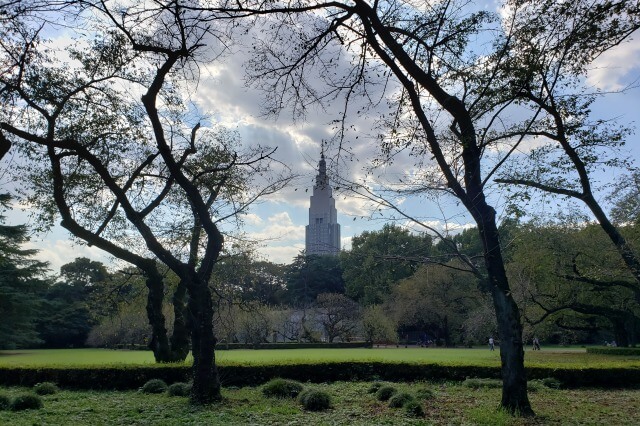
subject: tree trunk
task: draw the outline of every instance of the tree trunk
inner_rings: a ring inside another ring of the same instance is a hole
[[[10,149],[12,145],[10,141],[6,138],[2,132],[0,132],[0,160],[7,154]]]
[[[215,347],[216,341],[213,331],[213,310],[211,293],[206,282],[193,274],[188,284],[189,296],[188,304],[190,315],[193,362],[193,384],[191,394],[191,403],[198,405],[207,404],[221,399],[219,374],[215,362]]]
[[[188,354],[190,341],[188,320],[187,315],[187,309],[185,301],[186,297],[186,286],[181,279],[173,295],[172,301],[174,314],[174,321],[173,332],[170,341],[173,360],[176,362],[185,360]]]
[[[518,307],[513,298],[510,290],[501,252],[498,229],[495,220],[495,211],[489,206],[485,204],[479,207],[476,203],[477,212],[481,213],[476,219],[481,240],[483,244],[485,264],[488,272],[488,282],[492,296],[496,314],[500,343],[501,368],[503,384],[501,406],[511,413],[526,416],[534,414],[528,399],[526,375],[524,367],[524,351],[522,337],[522,326]]]
[[[145,269],[146,283],[148,291],[146,310],[148,319],[152,329],[152,337],[148,346],[153,351],[156,362],[172,362],[171,350],[167,336],[164,313],[162,311],[164,295],[164,289],[162,277],[159,273],[154,265]]]

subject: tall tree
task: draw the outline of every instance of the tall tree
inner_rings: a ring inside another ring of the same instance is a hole
[[[384,130],[377,140],[390,159],[397,150],[410,149],[419,167],[434,160],[427,172],[412,175],[422,189],[445,191],[458,199],[476,223],[482,245],[486,274],[480,277],[484,287],[492,294],[502,344],[501,351],[503,385],[502,406],[512,413],[533,414],[527,394],[520,314],[512,296],[503,261],[495,210],[490,203],[485,192],[487,174],[482,169],[486,146],[479,136],[479,125],[483,120],[477,112],[487,106],[479,104],[486,94],[487,79],[491,80],[494,65],[481,60],[488,52],[474,51],[469,41],[492,22],[498,23],[491,30],[501,32],[503,27],[487,13],[470,9],[466,1],[422,2],[419,7],[410,2],[392,1],[371,3],[363,0],[349,2],[295,1],[283,5],[249,1],[228,7],[243,15],[266,15],[271,19],[272,39],[261,36],[250,70],[254,82],[266,89],[268,111],[279,111],[287,105],[297,113],[304,113],[310,102],[335,102],[340,95],[345,102],[337,122],[347,123],[351,113],[360,114],[372,111],[381,97],[393,106],[378,119]],[[348,125],[342,125],[340,137],[346,143]],[[389,88],[388,97],[375,91],[379,87]],[[364,99],[365,105],[351,102],[356,98]],[[269,32],[266,24],[261,30]]]
[[[425,257],[431,255],[431,237],[427,235],[412,235],[410,231],[391,224],[385,224],[380,231],[366,231],[352,238],[352,249],[341,254],[341,262],[345,282],[346,294],[366,305],[380,303],[391,291],[393,284],[412,275],[417,269],[419,263],[415,260],[420,257]]]
[[[9,349],[33,346],[42,342],[36,329],[38,319],[42,314],[42,297],[49,283],[44,275],[47,271],[47,263],[31,259],[38,251],[23,249],[21,246],[28,241],[26,225],[7,225],[5,216],[0,212],[0,318],[0,348]],[[10,197],[6,194],[0,194],[0,210],[8,208]]]
[[[546,0],[539,2],[513,2],[510,12],[515,29],[504,43],[502,66],[495,71],[502,75],[498,80],[502,86],[494,88],[504,103],[518,103],[530,116],[504,133],[492,135],[497,139],[519,137],[518,144],[534,137],[537,147],[529,151],[526,161],[516,161],[512,167],[502,170],[499,182],[544,192],[578,200],[588,208],[613,243],[640,286],[640,258],[598,201],[597,184],[592,175],[599,169],[627,168],[631,166],[628,156],[620,151],[630,130],[619,127],[605,118],[592,116],[592,104],[603,95],[599,90],[586,87],[584,81],[593,61],[609,49],[622,43],[640,28],[640,9],[635,1],[596,1],[582,0],[565,3]]]
[[[26,164],[15,177],[22,179],[31,201],[41,209],[45,223],[52,223],[57,218],[74,236],[142,269],[147,275],[150,302],[148,311],[156,339],[163,339],[163,348],[168,346],[162,310],[163,288],[155,257],[180,278],[182,294],[187,293],[193,367],[192,402],[200,404],[220,399],[220,384],[214,355],[213,310],[209,281],[224,242],[221,224],[247,210],[255,200],[282,187],[288,180],[272,171],[278,168],[270,156],[274,150],[256,145],[243,150],[233,132],[206,130],[189,116],[187,95],[197,86],[197,63],[215,51],[224,52],[226,35],[217,29],[203,12],[190,12],[177,0],[122,6],[108,2],[67,2],[73,17],[80,17],[79,45],[68,48],[69,62],[56,61],[54,53],[37,43],[12,43],[3,45],[6,61],[18,61],[12,73],[2,75],[0,131],[19,145]],[[41,26],[48,21],[48,13],[31,17]],[[81,38],[87,28],[92,40]],[[139,101],[131,97],[131,92],[141,94]],[[23,53],[38,49],[32,57]]]
[[[291,304],[306,307],[310,306],[321,293],[335,293],[344,294],[345,288],[343,277],[343,271],[340,264],[340,260],[337,256],[327,255],[309,255],[299,254],[294,260],[292,264],[285,266],[285,275],[287,291],[287,296]]]

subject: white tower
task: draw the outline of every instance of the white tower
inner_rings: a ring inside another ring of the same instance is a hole
[[[315,183],[313,190],[313,194],[310,198],[309,219],[309,224],[306,228],[306,255],[337,255],[340,250],[340,226],[337,222],[337,211],[335,207],[335,201],[332,196],[332,191],[326,173],[326,162],[322,151]]]

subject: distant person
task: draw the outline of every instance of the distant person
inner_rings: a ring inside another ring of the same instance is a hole
[[[540,350],[540,345],[539,341],[537,337],[534,337],[533,340],[533,350]]]
[[[493,337],[490,337],[489,340],[489,347],[490,351],[494,351],[494,341]]]

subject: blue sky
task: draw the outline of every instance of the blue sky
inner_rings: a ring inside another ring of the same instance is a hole
[[[237,130],[246,144],[258,143],[278,147],[277,157],[301,176],[289,187],[255,207],[245,218],[245,231],[250,238],[263,241],[258,250],[262,257],[278,263],[289,263],[304,247],[304,227],[307,223],[309,200],[323,140],[330,140],[333,134],[329,123],[336,118],[335,111],[314,110],[302,121],[292,121],[285,112],[277,119],[266,119],[261,114],[262,94],[246,87],[243,80],[244,55],[236,53],[215,64],[203,67],[200,83],[193,99],[202,111],[206,111],[219,123]],[[589,74],[588,83],[606,92],[613,92],[594,104],[594,117],[614,118],[637,129],[640,118],[640,89],[632,88],[623,93],[614,93],[626,87],[638,84],[640,77],[640,40],[630,40],[599,58]],[[110,259],[97,249],[73,243],[63,229],[57,227],[46,234],[34,235],[29,246],[40,250],[39,257],[50,262],[53,270],[79,256],[85,256],[109,263]],[[371,206],[361,200],[334,193],[344,248],[350,248],[350,238],[367,230],[380,229],[389,216],[377,216],[371,220]],[[459,229],[470,225],[470,220],[452,200],[441,200],[437,203],[423,199],[406,199],[402,206],[410,213],[423,218],[436,228]],[[348,168],[341,164],[339,173],[354,179],[362,175],[362,168],[376,153],[368,138],[364,137],[358,141],[350,140],[357,159]],[[629,156],[636,160],[640,155],[639,133],[628,139]],[[8,214],[11,223],[29,223],[28,211],[16,209]],[[356,125],[363,136],[371,132],[370,123],[365,120],[356,120]],[[10,159],[5,159],[0,165],[0,184],[10,189],[11,184],[3,178],[2,169],[11,166]],[[413,165],[401,162],[388,169],[390,173],[399,172]],[[493,198],[500,214],[504,200],[497,193]],[[334,147],[328,146],[327,157],[330,161],[335,154]],[[63,45],[67,35],[61,35],[58,42]],[[616,177],[604,175],[605,179]]]

